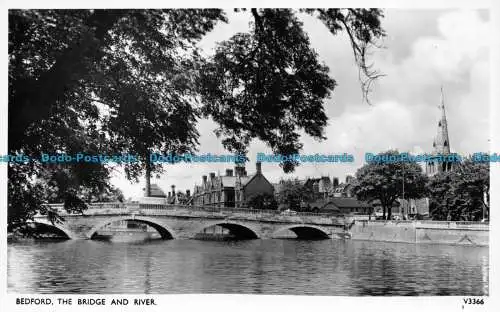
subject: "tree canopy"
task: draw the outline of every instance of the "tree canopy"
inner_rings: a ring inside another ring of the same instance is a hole
[[[426,196],[426,190],[427,176],[423,174],[422,168],[415,162],[396,161],[398,162],[384,161],[377,162],[373,161],[366,164],[357,170],[353,190],[356,196],[362,200],[379,200],[383,208],[383,216],[386,217],[387,210],[387,218],[391,220],[392,212],[392,205],[397,199],[403,197],[403,191],[405,199],[416,199]],[[396,159],[400,156],[400,152],[392,150],[378,154],[379,159],[390,159],[391,156]]]
[[[429,181],[427,186],[429,190],[430,204],[430,213],[434,220],[479,220],[489,217],[489,163],[472,161],[471,157],[457,164],[453,171],[447,172],[441,172],[432,177]]]
[[[333,34],[345,30],[349,35],[357,63],[361,71],[370,74],[365,57],[366,49],[384,34],[380,22],[383,13],[377,9],[255,9],[238,11],[251,17],[251,30],[247,33],[239,33],[218,44],[214,57],[201,57],[197,43],[219,23],[228,21],[225,13],[218,9],[189,9],[141,10],[9,10],[9,115],[8,146],[10,155],[20,153],[36,158],[42,153],[137,154],[142,158],[137,162],[116,164],[124,168],[128,179],[135,180],[145,172],[148,182],[151,173],[160,173],[163,167],[148,162],[148,153],[182,153],[196,150],[199,134],[195,127],[199,118],[211,118],[219,124],[218,135],[222,137],[222,143],[229,151],[244,152],[251,139],[260,139],[278,153],[296,153],[301,149],[300,130],[318,139],[324,139],[323,131],[327,120],[322,104],[336,86],[327,67],[319,62],[298,17],[300,13],[313,15],[320,19]],[[82,198],[89,193],[110,192],[109,178],[114,166],[101,163],[44,164],[30,162],[26,164],[9,163],[9,222],[23,221],[41,208],[41,204],[48,202],[52,193],[65,202],[67,209],[84,210]],[[284,171],[292,171],[296,163],[283,164]]]
[[[256,194],[247,199],[245,203],[246,206],[252,208],[250,209],[265,210],[274,210],[278,209],[278,204],[273,194]]]
[[[293,210],[301,210],[301,202],[308,202],[313,200],[313,193],[311,189],[306,186],[303,182],[297,179],[289,179],[280,181],[278,188],[277,196],[277,200],[280,205],[284,205],[289,208]]]

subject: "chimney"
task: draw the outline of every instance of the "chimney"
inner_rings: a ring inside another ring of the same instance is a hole
[[[348,175],[346,177],[346,184],[348,184],[352,182],[353,178],[352,176]]]
[[[233,176],[233,170],[231,169],[226,169],[226,176]]]
[[[171,196],[171,192],[169,190],[168,194],[168,198],[172,197]]]
[[[235,175],[238,176],[246,176],[246,174],[245,167],[241,165],[237,165],[236,167],[235,165]]]
[[[189,197],[190,197],[190,191],[188,188],[186,191],[186,196]]]
[[[207,176],[205,175],[203,175],[202,178],[203,184],[206,184],[207,180]]]
[[[213,180],[215,178],[215,174],[216,173],[212,172],[210,174],[210,179]]]
[[[175,196],[176,192],[175,194],[175,185],[171,185],[172,191],[172,196]]]
[[[256,168],[257,174],[262,174],[262,170],[261,167],[262,163],[260,162],[256,162]]]
[[[336,176],[333,180],[333,187],[336,188],[339,184],[339,180]]]

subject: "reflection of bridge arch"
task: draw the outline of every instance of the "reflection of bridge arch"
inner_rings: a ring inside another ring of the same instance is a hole
[[[232,234],[238,239],[255,239],[259,238],[258,231],[252,227],[245,224],[241,224],[236,222],[222,220],[217,222],[205,223],[202,227],[198,229],[196,233],[201,233],[205,229],[214,226],[219,226],[229,230],[231,234]]]
[[[276,237],[276,234],[289,230],[295,233],[298,239],[326,239],[331,238],[327,230],[321,227],[313,225],[295,224],[297,225],[291,225],[281,228],[273,233],[273,237]]]
[[[66,238],[72,239],[76,237],[71,231],[59,223],[54,223],[54,224],[50,221],[46,219],[37,219],[36,221],[28,222],[28,224],[33,224],[35,225],[40,224],[46,226],[50,228],[53,228],[57,230],[61,233],[68,237]]]
[[[146,224],[150,226],[156,230],[160,234],[162,239],[170,239],[174,238],[174,232],[166,226],[162,224],[157,219],[140,216],[121,216],[119,217],[109,218],[104,221],[97,224],[92,229],[87,232],[86,237],[90,239],[95,235],[97,231],[101,229],[105,226],[113,222],[124,221],[133,221]]]

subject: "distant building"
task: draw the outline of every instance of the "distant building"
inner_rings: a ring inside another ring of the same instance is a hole
[[[236,180],[236,176],[233,175],[233,169],[227,169],[225,176],[218,176],[213,172],[209,174],[209,179],[206,174],[202,176],[201,185],[195,185],[191,202],[192,205],[197,205],[201,206],[208,205],[218,207],[234,207],[235,201],[234,189]]]
[[[177,203],[182,205],[186,205],[191,203],[192,198],[189,189],[187,189],[185,193],[178,191],[176,194]]]
[[[378,199],[373,199],[375,200],[371,200],[368,202],[372,205],[374,213],[377,215],[383,215],[383,207],[380,200]],[[396,200],[392,203],[391,212],[394,216],[394,214],[398,214],[400,211],[400,201]]]
[[[146,196],[146,192],[144,188],[145,194],[139,201],[140,203],[145,204],[188,204],[191,198],[189,189],[184,193],[180,191],[176,191],[175,185],[171,185],[171,190],[167,194],[156,184],[151,184],[151,188],[150,197]]]
[[[347,174],[346,178],[345,183],[342,183],[338,184],[338,179],[334,179],[334,185],[330,193],[331,198],[332,197],[345,197],[350,198],[354,197],[354,193],[353,190],[354,186],[353,181],[354,183],[354,177]]]
[[[439,108],[441,115],[437,125],[437,132],[433,142],[433,149],[431,155],[436,156],[440,155],[445,157],[453,155],[451,151],[446,114],[444,100],[443,90],[441,87],[441,96]],[[409,199],[398,198],[397,201],[397,209],[393,208],[392,213],[395,214],[400,214],[405,216],[418,214],[426,216],[429,215],[429,198]],[[430,177],[442,172],[448,172],[454,170],[456,163],[436,160],[425,163],[424,172],[425,174]]]
[[[225,176],[217,175],[213,172],[207,177],[206,175],[202,176],[202,181],[201,185],[195,185],[191,202],[192,205],[208,205],[216,207],[243,207],[246,201],[254,195],[267,194],[274,194],[274,187],[265,177],[262,173],[261,167],[261,163],[256,163],[256,173],[252,175],[248,176],[244,166],[238,164],[234,169],[234,175],[232,169],[226,169]]]
[[[438,122],[437,133],[435,138],[433,142],[433,150],[432,155],[435,156],[439,155],[446,156],[452,155],[450,147],[450,142],[449,138],[447,122],[445,110],[443,90],[441,87],[441,99],[439,107],[441,114],[441,116]],[[445,172],[453,170],[455,166],[455,162],[444,162],[436,160],[426,163],[425,168],[425,172],[428,176],[432,176],[440,172]]]
[[[318,178],[307,178],[304,182],[304,186],[311,191],[313,199],[327,198],[332,189],[332,182],[329,176],[322,176]]]
[[[151,197],[166,198],[167,196],[161,188],[156,184],[151,184],[150,187],[150,196],[147,196],[147,192],[146,189],[142,189],[144,190],[144,197]]]
[[[397,215],[401,214],[406,215],[417,215],[415,214],[424,215],[428,215],[429,209],[429,203],[428,198],[422,198],[418,199],[396,199],[393,203],[391,209],[391,215]],[[383,215],[383,208],[381,204],[380,200],[377,199],[369,202],[373,207],[375,214],[379,215]]]
[[[307,178],[302,180],[297,179],[288,181],[281,180],[277,183],[273,184],[275,193],[275,198],[283,200],[283,198],[287,198],[287,196],[293,191],[290,189],[286,190],[286,187],[290,187],[290,183],[295,184],[295,186],[301,186],[305,188],[309,196],[308,197],[309,201],[326,200],[329,196],[334,186],[338,185],[338,179],[334,177],[334,184],[332,184],[332,180],[327,176],[322,176],[320,177]],[[290,208],[282,202],[282,208],[285,209]]]
[[[403,214],[416,215],[414,214],[424,215],[428,215],[429,213],[429,199],[427,198],[421,198],[417,199],[410,199],[408,200],[398,199],[399,204],[398,211],[399,213],[399,207],[403,208],[401,209],[403,213]]]
[[[142,204],[166,204],[167,202],[167,196],[161,188],[156,184],[151,184],[150,187],[150,196],[147,196],[147,193],[145,188],[143,189],[144,193],[144,197],[141,198],[137,201]]]
[[[300,209],[307,211],[321,211],[340,214],[350,214],[355,213],[370,214],[372,207],[369,203],[362,201],[356,199],[353,192],[354,184],[354,176],[347,175],[345,183],[339,183],[339,179],[335,177],[331,179],[327,176],[312,178],[307,178],[304,180],[295,180],[295,183],[298,183],[306,188],[308,194],[302,200],[300,204]],[[274,186],[280,196],[284,196],[279,192],[286,184],[284,180]],[[290,203],[286,203],[281,205],[280,209],[287,209]]]
[[[372,213],[373,211],[372,205],[364,201],[361,201],[354,198],[340,197],[335,197],[329,199],[327,204],[322,208],[322,211],[327,212],[336,213],[345,215],[352,214],[361,214],[368,215]]]
[[[247,175],[245,169],[239,171],[245,174],[245,175],[238,175],[235,184],[235,207],[243,207],[248,199],[252,198],[253,196],[266,194],[269,195],[274,195],[274,187],[267,179],[262,173],[261,164],[262,163],[258,162],[256,164],[256,173],[250,176]]]

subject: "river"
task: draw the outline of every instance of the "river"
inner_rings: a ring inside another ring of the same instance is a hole
[[[220,293],[357,296],[364,295],[449,295],[472,296],[488,295],[489,259],[489,249],[485,247],[470,247],[439,245],[409,244],[345,240],[332,240],[310,241],[270,239],[266,240],[236,241],[160,240],[134,244],[86,240],[9,242],[8,247],[8,292],[13,293],[53,293],[110,294],[114,293],[167,294],[196,293]]]

